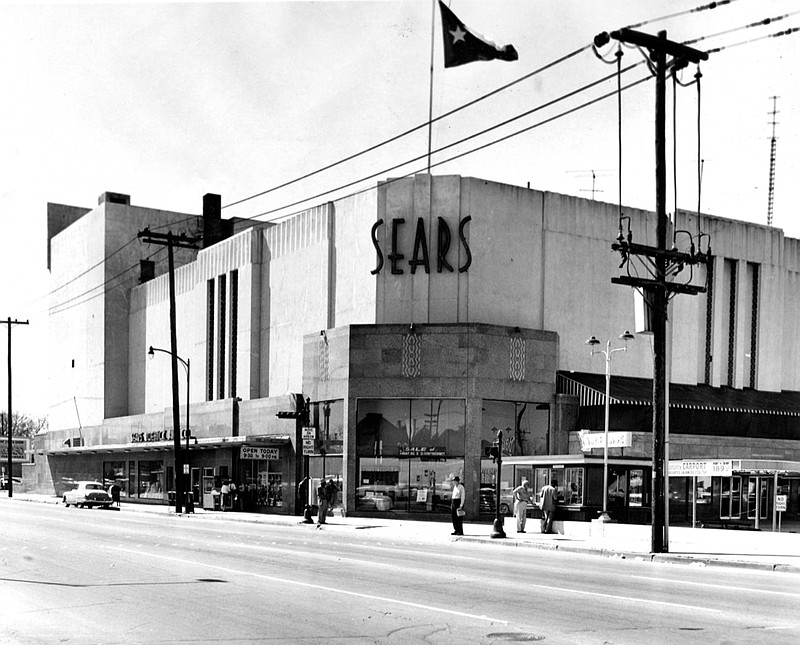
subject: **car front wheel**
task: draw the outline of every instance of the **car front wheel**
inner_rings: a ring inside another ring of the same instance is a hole
[[[63,504],[64,502],[65,507],[69,507],[69,505],[66,500],[66,499],[65,495],[62,499]]]
[[[508,515],[510,512],[509,506],[505,503],[501,503],[500,507],[500,511],[501,515]]]

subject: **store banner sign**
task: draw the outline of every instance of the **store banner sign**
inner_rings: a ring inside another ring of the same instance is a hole
[[[588,451],[594,449],[600,449],[604,448],[605,442],[605,432],[591,432],[587,430],[581,430],[579,433],[582,451]],[[613,431],[608,433],[608,448],[628,448],[632,446],[632,432],[625,432]]]
[[[421,446],[401,446],[399,449],[399,456],[402,457],[439,458],[446,458],[446,453],[445,448],[441,447]]]
[[[280,449],[276,447],[257,447],[243,446],[240,450],[240,459],[247,460],[280,460]]]
[[[728,477],[732,476],[733,470],[733,464],[732,460],[670,460],[668,467],[668,475],[671,477],[687,476],[694,477],[717,476]]]

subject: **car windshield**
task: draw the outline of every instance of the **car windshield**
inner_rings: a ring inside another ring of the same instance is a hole
[[[99,484],[86,484],[85,487],[88,490],[104,490],[102,486]]]

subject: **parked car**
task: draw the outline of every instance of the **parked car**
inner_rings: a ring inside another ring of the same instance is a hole
[[[8,487],[8,479],[4,476],[0,480],[0,490],[6,490]],[[11,477],[15,490],[21,485],[21,479],[17,477]]]
[[[495,513],[495,508],[496,491],[493,486],[485,486],[480,488],[480,511]],[[504,516],[512,514],[513,502],[511,494],[511,489],[501,489],[500,508],[500,514]]]
[[[74,488],[65,492],[62,498],[63,503],[67,507],[71,505],[91,508],[95,506],[109,508],[112,503],[112,499],[100,482],[92,481],[79,481],[74,483]]]

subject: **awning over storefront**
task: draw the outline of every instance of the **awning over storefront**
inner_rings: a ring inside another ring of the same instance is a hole
[[[702,385],[669,384],[670,431],[686,434],[800,440],[800,391],[769,392]],[[653,387],[651,379],[611,375],[610,384],[611,430],[650,432],[652,426],[652,411]],[[605,374],[561,371],[557,373],[557,393],[576,395],[579,399],[578,427],[589,429],[602,429],[605,398]]]
[[[54,450],[40,450],[38,454],[45,454],[53,456],[65,456],[112,453],[170,452],[174,450],[174,441],[158,441],[156,442],[144,442],[67,447]],[[289,444],[291,440],[289,435],[251,435],[247,436],[202,438],[191,437],[189,444],[190,451],[232,448],[237,448],[243,446],[277,446]],[[181,447],[185,449],[185,440],[181,440]]]
[[[702,410],[724,412],[742,412],[758,414],[786,415],[800,417],[800,392],[766,392],[755,390],[701,385],[669,384],[670,408]],[[579,396],[581,406],[595,406],[604,405],[605,389],[605,375],[579,372],[557,372],[557,392],[564,394],[573,394]],[[651,405],[653,398],[653,385],[651,379],[617,376],[612,376],[610,383],[610,405]]]

